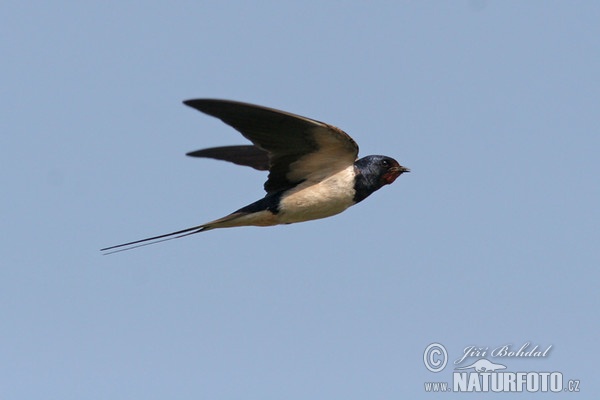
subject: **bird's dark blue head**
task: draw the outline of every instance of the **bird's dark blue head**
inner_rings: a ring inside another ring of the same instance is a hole
[[[376,155],[371,155],[360,159],[355,162],[356,175],[355,180],[355,192],[354,201],[357,203],[363,200],[371,194],[385,185],[393,183],[396,178],[405,172],[409,172],[410,170],[402,166],[394,159],[386,156]]]

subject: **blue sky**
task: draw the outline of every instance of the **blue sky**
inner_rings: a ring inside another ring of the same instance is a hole
[[[594,1],[483,1],[315,2],[94,2],[7,2],[1,7],[0,122],[3,246],[0,274],[0,398],[94,399],[239,398],[273,399],[342,398],[347,399],[438,398],[449,394],[425,394],[423,382],[451,380],[453,366],[434,374],[425,368],[422,354],[430,343],[444,344],[450,365],[469,345],[492,349],[503,345],[553,347],[547,358],[487,358],[514,371],[558,371],[581,382],[580,399],[597,392],[599,273],[600,135],[600,5]],[[362,203],[333,218],[281,227],[226,229],[103,257],[101,247],[186,228],[224,215],[263,196],[264,173],[226,163],[184,157],[188,150],[246,142],[233,129],[180,103],[199,96],[233,99],[282,109],[340,126],[359,143],[362,155],[387,154],[413,170]]]

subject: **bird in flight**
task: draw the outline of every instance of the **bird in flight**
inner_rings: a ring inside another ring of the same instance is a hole
[[[275,109],[235,101],[208,99],[184,100],[184,104],[204,113],[217,118],[238,131],[254,145],[216,147],[190,152],[189,156],[218,159],[261,170],[269,170],[269,175],[264,187],[266,194],[263,198],[219,219],[189,228],[170,233],[104,248],[106,254],[191,235],[213,229],[244,226],[269,226],[300,222],[333,216],[358,203],[385,185],[390,184],[403,173],[410,171],[392,158],[380,155],[371,155],[358,159],[358,146],[352,138],[339,128],[319,121]]]

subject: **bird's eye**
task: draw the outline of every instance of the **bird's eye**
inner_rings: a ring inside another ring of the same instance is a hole
[[[389,162],[386,160],[382,160],[381,163],[382,166],[387,167],[389,166]]]

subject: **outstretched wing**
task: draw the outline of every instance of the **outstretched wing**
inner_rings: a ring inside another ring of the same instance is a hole
[[[269,193],[291,188],[304,181],[319,181],[353,164],[358,155],[358,147],[352,138],[340,129],[328,124],[293,114],[265,107],[234,101],[207,99],[184,100],[185,104],[202,112],[220,119],[237,130],[257,147],[266,151],[269,157],[269,177],[263,188]],[[229,158],[221,158],[226,160],[236,162]]]

